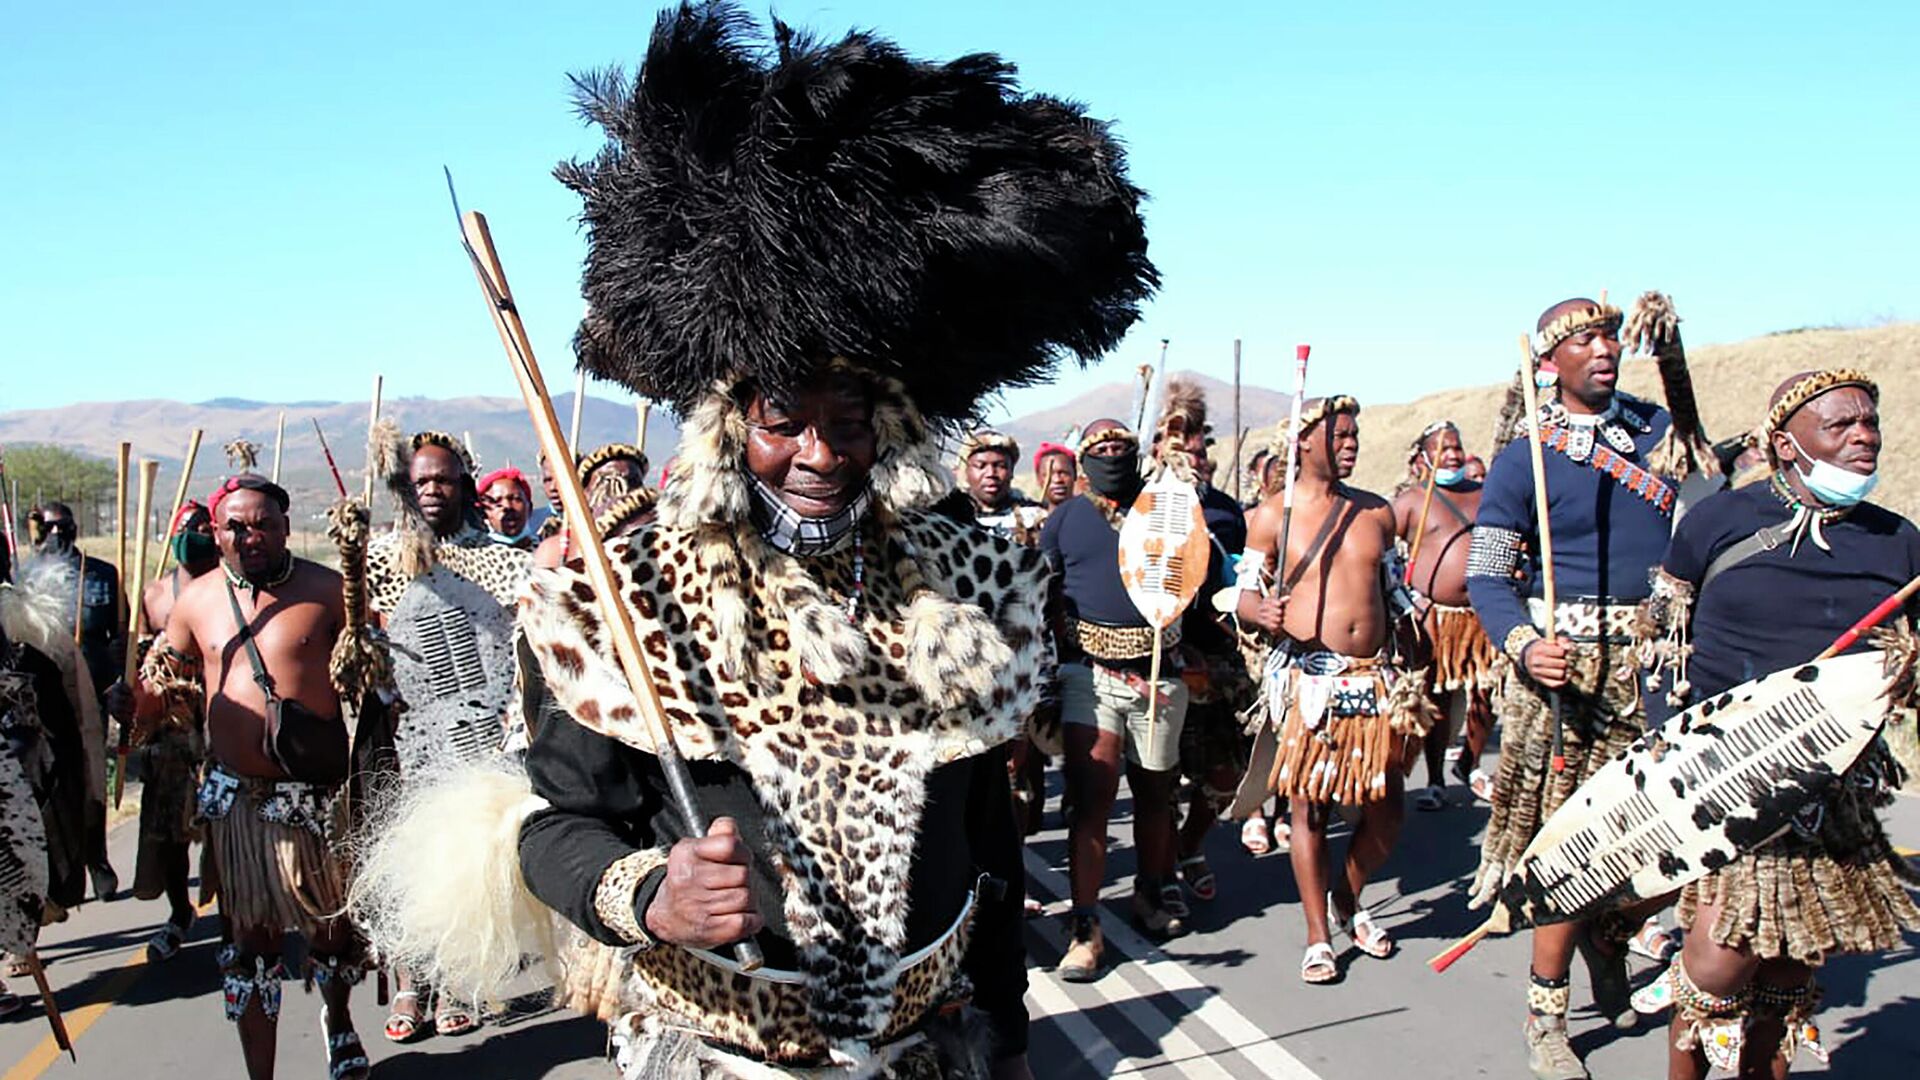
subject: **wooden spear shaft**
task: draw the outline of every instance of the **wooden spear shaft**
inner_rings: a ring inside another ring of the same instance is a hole
[[[554,409],[485,220],[479,212],[467,212],[461,217],[462,230],[478,277],[535,428],[541,448],[555,466],[553,470],[566,519],[570,522],[602,619],[608,627],[611,644],[630,687],[638,696],[645,726],[680,813],[692,836],[705,836],[709,820],[695,802],[690,772],[676,745],[659,694],[641,654],[638,636],[601,538],[593,526],[593,517]],[[749,938],[734,944],[735,958],[744,970],[753,971],[765,962],[757,945]]]
[[[270,478],[276,485],[280,482],[282,455],[282,451],[285,435],[285,411],[281,410],[278,415],[273,460]]]
[[[1233,345],[1233,372],[1234,382],[1233,405],[1233,430],[1235,434],[1232,462],[1232,472],[1234,488],[1234,498],[1237,504],[1243,498],[1241,452],[1242,448],[1241,427],[1242,410],[1241,339],[1235,339]]]
[[[383,375],[377,373],[374,377],[368,428],[368,448],[367,464],[363,485],[363,502],[368,508],[371,515],[375,468],[374,464],[375,458],[372,447],[373,435],[380,419],[383,384]]]
[[[128,507],[132,443],[123,440],[118,446],[118,461],[116,507],[116,539],[117,551],[115,567],[123,586],[127,579]]]
[[[188,447],[183,462],[181,475],[177,485],[171,512],[167,520],[168,535],[167,540],[171,541],[171,530],[187,497],[198,451],[204,434],[203,429],[196,428],[191,431]],[[172,555],[172,543],[164,543],[155,578],[165,575]]]
[[[1293,388],[1289,411],[1286,473],[1282,493],[1282,522],[1275,554],[1276,565],[1275,586],[1281,593],[1285,592],[1286,566],[1298,460],[1299,429],[1310,348],[1306,343],[1296,346],[1296,361]]]
[[[1522,352],[1521,378],[1529,437],[1529,451],[1533,477],[1536,525],[1543,578],[1544,622],[1544,642],[1552,644],[1557,640],[1555,578],[1547,486],[1544,471],[1544,453],[1539,416],[1538,392],[1534,376],[1534,354],[1530,337],[1524,333],[1518,336]],[[1566,769],[1563,742],[1562,695],[1557,689],[1549,694],[1553,716],[1551,768],[1556,774]]]
[[[129,608],[126,626],[123,680],[128,689],[136,685],[141,658],[137,645],[140,626],[141,599],[146,585],[147,551],[150,534],[149,524],[153,490],[159,467],[159,462],[150,459],[140,462],[138,505],[133,572],[128,592]],[[116,749],[117,762],[112,792],[114,809],[118,809],[124,792],[127,763],[132,743],[133,720],[122,723]]]
[[[1437,483],[1437,472],[1430,458],[1427,462],[1429,475],[1415,532],[1409,548],[1406,571],[1406,580],[1409,585],[1413,583],[1415,575],[1415,567],[1426,529]],[[1426,452],[1423,446],[1421,453],[1425,458]]]

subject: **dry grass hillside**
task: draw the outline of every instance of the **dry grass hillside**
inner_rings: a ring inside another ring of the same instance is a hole
[[[1819,367],[1850,366],[1866,369],[1879,381],[1885,446],[1881,462],[1883,478],[1874,500],[1910,517],[1920,516],[1920,415],[1913,410],[1920,405],[1920,323],[1903,323],[1865,329],[1793,331],[1726,345],[1699,346],[1689,350],[1689,362],[1708,433],[1719,440],[1760,423],[1767,399],[1777,384],[1796,371]],[[1355,481],[1361,487],[1382,492],[1390,490],[1404,473],[1405,453],[1426,423],[1445,416],[1459,425],[1470,451],[1484,454],[1490,445],[1493,424],[1505,394],[1506,383],[1445,391],[1409,403],[1368,407],[1368,396],[1392,390],[1349,379],[1343,388],[1362,400],[1362,451]],[[1621,386],[1629,392],[1659,401],[1662,395],[1652,361],[1628,363]],[[1273,428],[1258,431],[1248,445],[1263,446],[1271,439]],[[1314,379],[1321,389],[1334,385],[1331,378]]]

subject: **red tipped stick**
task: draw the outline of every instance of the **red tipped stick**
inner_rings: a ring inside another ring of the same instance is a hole
[[[1896,592],[1883,601],[1841,635],[1814,660],[1822,660],[1833,657],[1853,645],[1865,634],[1906,603],[1920,588],[1920,576],[1916,576]]]
[[[1298,344],[1296,347],[1296,359],[1303,362],[1309,359],[1311,346],[1308,344]]]
[[[1472,949],[1493,930],[1493,920],[1489,919],[1469,934],[1457,941],[1447,949],[1429,961],[1429,966],[1435,973],[1442,973]]]
[[[312,423],[340,497],[343,499],[347,497],[347,490],[322,430],[316,418],[309,417]]]

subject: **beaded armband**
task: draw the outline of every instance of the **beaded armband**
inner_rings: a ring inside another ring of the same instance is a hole
[[[641,923],[635,908],[635,897],[641,883],[653,870],[665,867],[668,861],[667,849],[650,848],[635,851],[613,862],[602,874],[594,892],[593,902],[596,915],[625,942],[646,949],[656,941]]]

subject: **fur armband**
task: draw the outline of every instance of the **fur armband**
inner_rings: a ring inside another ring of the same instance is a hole
[[[1502,644],[1503,651],[1511,658],[1514,664],[1524,669],[1523,654],[1527,646],[1543,637],[1539,630],[1529,624],[1523,623],[1514,627],[1506,636]]]
[[[1684,708],[1691,695],[1691,687],[1685,673],[1692,648],[1689,635],[1695,586],[1655,567],[1650,576],[1652,592],[1637,610],[1635,622],[1636,649],[1641,666],[1645,669],[1646,689],[1657,692],[1666,673],[1671,672],[1672,682],[1666,696],[1667,703],[1676,708]]]
[[[645,928],[635,909],[635,897],[641,883],[656,869],[664,869],[668,862],[668,851],[662,847],[637,850],[611,863],[601,875],[593,897],[595,913],[606,926],[614,931],[627,943],[645,948],[655,945],[655,939]]]
[[[204,684],[203,661],[199,656],[181,652],[173,648],[164,637],[156,637],[145,653],[137,675],[148,692],[161,700],[166,715],[197,712],[204,699]]]

